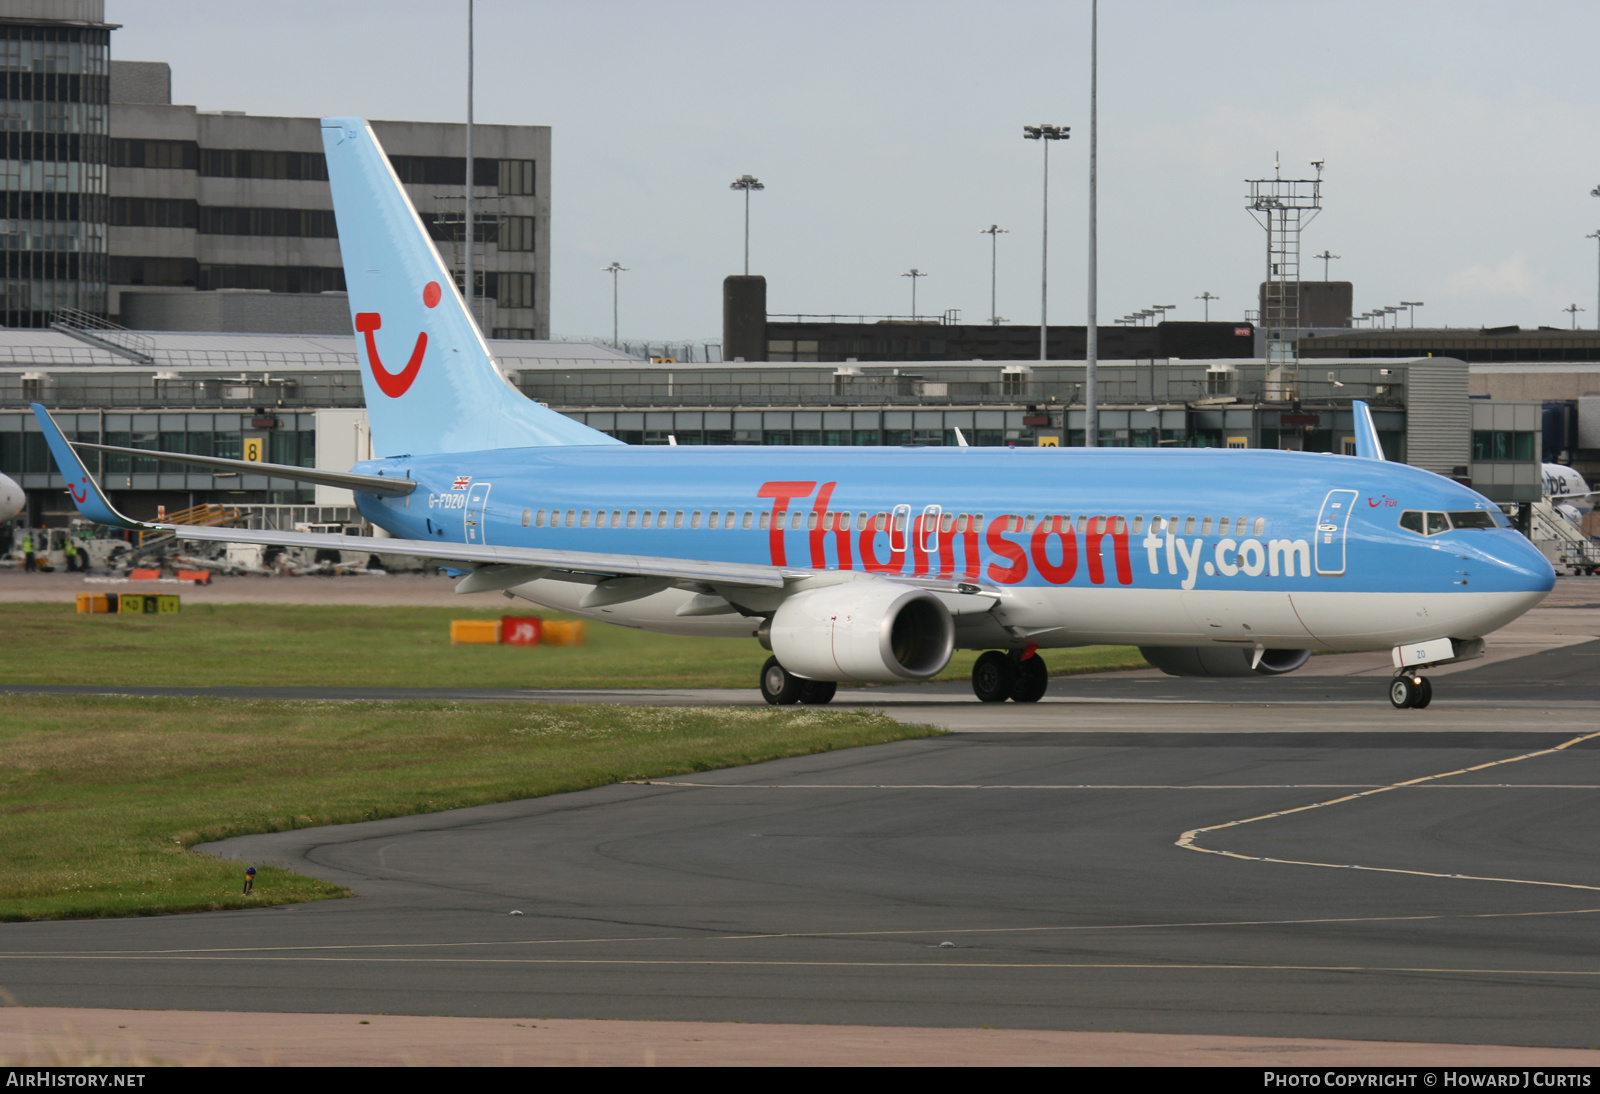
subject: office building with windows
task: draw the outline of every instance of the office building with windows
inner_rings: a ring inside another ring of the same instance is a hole
[[[0,325],[19,328],[78,323],[87,314],[135,328],[300,333],[348,332],[343,273],[317,118],[258,117],[173,103],[168,64],[110,60],[112,25],[104,22],[104,0],[5,0],[0,5],[0,68],[6,84],[0,103],[7,152],[0,164],[0,246],[6,253],[6,274],[0,289]],[[486,335],[520,340],[549,337],[550,132],[547,126],[475,126],[473,163],[475,308]],[[418,122],[373,122],[374,129],[459,283],[465,265],[465,126]]]
[[[113,61],[109,155],[109,276],[107,315],[124,326],[140,329],[331,333],[349,330],[344,279],[318,120],[204,111],[170,102],[170,76],[164,64]],[[549,128],[485,125],[474,127],[475,309],[486,335],[508,339],[548,338]],[[460,281],[464,267],[465,126],[419,122],[373,122],[373,127],[425,224]]]
[[[101,0],[9,0],[0,10],[0,76],[4,81],[0,117],[5,147],[0,163],[0,247],[5,257],[5,272],[0,284],[0,323],[7,327],[45,325],[52,314],[68,309],[104,313],[107,287],[106,235],[110,25],[104,22]]]

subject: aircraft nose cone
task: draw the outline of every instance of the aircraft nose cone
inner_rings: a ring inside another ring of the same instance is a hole
[[[1488,555],[1500,571],[1500,579],[1510,587],[1520,591],[1546,593],[1553,588],[1556,575],[1550,563],[1534,544],[1519,533],[1508,531],[1502,534]]]

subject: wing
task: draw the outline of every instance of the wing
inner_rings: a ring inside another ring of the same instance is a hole
[[[125,529],[173,534],[192,540],[330,549],[366,548],[378,553],[405,555],[495,569],[470,575],[462,591],[486,591],[532,580],[552,571],[592,574],[659,577],[674,581],[782,588],[788,579],[812,576],[815,571],[766,565],[535,548],[511,547],[394,539],[364,539],[353,545],[350,536],[153,523],[131,520],[115,508],[43,406],[31,405],[79,512],[93,521]],[[166,459],[170,454],[131,449],[142,457]],[[278,465],[243,464],[256,471]],[[400,480],[378,480],[390,487]],[[352,476],[376,480],[377,476]]]

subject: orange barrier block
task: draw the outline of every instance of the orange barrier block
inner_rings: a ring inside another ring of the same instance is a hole
[[[158,580],[161,575],[160,569],[134,569],[129,572],[129,578],[132,580]]]
[[[212,572],[207,570],[178,570],[176,576],[179,581],[189,582],[198,585],[207,585],[211,582]]]
[[[529,646],[538,646],[541,640],[542,620],[538,617],[526,617],[506,616],[501,619],[501,640],[503,644]]]
[[[451,644],[498,644],[500,640],[501,624],[499,620],[455,620],[451,623],[450,638]]]
[[[586,642],[586,626],[582,620],[569,622],[555,621],[544,621],[542,628],[542,644],[549,646],[583,646]]]
[[[106,613],[116,610],[113,605],[115,596],[109,597],[105,594],[78,593],[76,599],[78,614],[87,614]]]

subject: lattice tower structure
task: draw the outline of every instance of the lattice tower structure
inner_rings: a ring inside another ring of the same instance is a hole
[[[1320,167],[1316,179],[1248,179],[1247,209],[1267,233],[1267,262],[1261,322],[1266,342],[1266,360],[1280,369],[1284,386],[1292,390],[1295,386],[1300,328],[1301,233],[1322,209]]]

